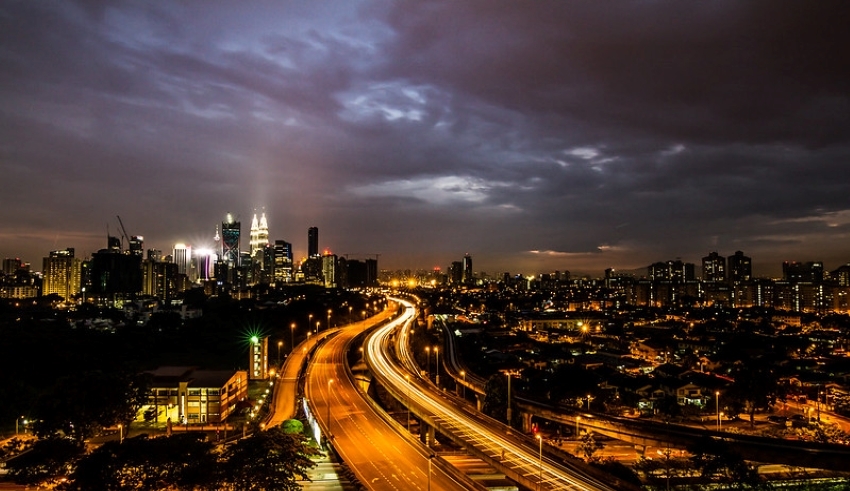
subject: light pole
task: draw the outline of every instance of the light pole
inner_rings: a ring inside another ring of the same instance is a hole
[[[296,324],[293,322],[290,327],[291,327],[291,348],[290,352],[291,354],[294,350],[295,345],[294,342],[294,331],[296,327]]]
[[[436,384],[439,388],[439,377],[440,373],[439,356],[439,351],[438,347],[434,346],[434,351],[436,358],[435,366],[436,378]]]
[[[431,480],[432,464],[432,460],[434,456],[435,455],[431,454],[428,457],[428,491],[431,491]]]
[[[465,376],[466,374],[464,370],[461,370],[460,374],[461,374],[463,380],[462,389],[462,397],[465,398]]]
[[[539,442],[539,473],[537,487],[538,491],[539,491],[541,486],[542,480],[542,435],[539,434],[535,436]]]
[[[348,309],[348,323],[351,324],[352,322],[352,306],[349,306]]]
[[[721,412],[719,413],[718,424],[718,431],[721,431],[722,429],[722,420],[723,412]]]
[[[720,431],[720,421],[719,400],[719,391],[715,391],[716,401],[716,405],[717,425],[717,431]]]
[[[327,313],[328,314],[327,319],[327,324],[326,329],[330,329],[331,325],[330,323],[331,321],[331,317],[332,311],[330,308]]]
[[[123,425],[121,424],[118,425],[119,431],[119,443],[123,443]]]
[[[425,348],[427,361],[427,370],[428,378],[430,381],[430,346],[426,346]]]
[[[26,432],[26,426],[28,422],[24,417],[24,416],[19,417],[21,418],[16,418],[15,421],[15,435],[17,436],[19,433],[19,422],[20,420],[23,424],[24,428],[24,432]]]
[[[507,416],[507,422],[508,426],[511,426],[511,418],[512,414],[511,405],[511,383],[512,373],[506,372],[507,378],[508,376],[507,383],[507,412],[506,410]]]
[[[320,321],[317,321],[316,326],[316,334],[318,334],[319,333]]]
[[[576,416],[576,429],[575,434],[576,432],[576,436],[577,440],[579,436],[579,432],[580,428],[579,426],[580,424],[581,416]]]
[[[279,340],[277,346],[278,346],[277,355],[277,365],[279,366],[281,362],[281,348],[284,342]]]
[[[590,412],[590,403],[593,398],[591,395],[588,395],[586,399],[587,403],[587,411]]]

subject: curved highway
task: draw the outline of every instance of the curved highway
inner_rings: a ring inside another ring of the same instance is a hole
[[[439,465],[430,459],[434,456],[418,440],[397,431],[389,422],[382,418],[366,400],[350,377],[350,371],[347,365],[347,354],[351,343],[366,327],[358,325],[344,328],[318,348],[308,370],[306,386],[306,396],[313,411],[323,428],[329,428],[333,446],[361,482],[371,490],[414,491],[479,489],[470,482],[464,482],[441,471]],[[390,329],[410,320],[412,312],[406,309],[402,316],[386,325]]]
[[[485,416],[460,408],[448,397],[431,395],[431,384],[408,370],[413,367],[412,356],[407,352],[406,329],[402,329],[399,341],[393,345],[391,339],[398,323],[377,328],[367,339],[365,345],[366,359],[374,375],[401,400],[406,400],[422,418],[437,427],[444,433],[463,440],[468,449],[493,461],[499,462],[512,471],[512,475],[525,483],[541,490],[609,490],[619,489],[577,467],[568,467],[550,460],[536,448],[531,448],[506,433],[497,422]],[[393,299],[403,305],[408,318],[414,318],[415,308],[409,301]],[[398,353],[402,362],[395,362],[391,352],[394,348]]]

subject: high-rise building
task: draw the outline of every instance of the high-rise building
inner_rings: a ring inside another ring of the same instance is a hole
[[[337,256],[328,252],[321,257],[322,263],[322,272],[324,280],[324,286],[327,288],[335,288],[338,286],[337,279]]]
[[[293,281],[293,260],[292,245],[288,242],[284,240],[276,240],[274,246],[274,269],[273,274],[275,283],[279,284],[288,283]]]
[[[265,213],[262,213],[261,217],[258,221],[257,215],[254,214],[251,225],[250,234],[250,248],[252,257],[268,245],[269,239],[268,225]]]
[[[703,281],[712,282],[722,282],[726,280],[726,259],[718,254],[717,252],[712,252],[707,256],[702,258]]]
[[[230,268],[236,267],[240,265],[240,245],[241,223],[235,220],[232,214],[228,213],[222,223],[221,236],[221,252],[220,257],[223,262],[227,263]]]
[[[42,295],[57,294],[66,301],[75,295],[80,292],[80,272],[81,261],[74,257],[74,248],[68,248],[63,251],[51,251],[49,257],[43,258],[43,276]]]
[[[742,251],[736,251],[733,255],[728,257],[727,266],[728,264],[728,277],[730,282],[736,282],[749,281],[752,277],[752,262],[750,257],[744,255]]]
[[[453,261],[449,267],[449,272],[450,282],[455,285],[460,284],[463,278],[463,266],[461,261]]]
[[[467,285],[474,283],[474,279],[472,265],[472,259],[469,254],[465,254],[463,258],[463,271],[462,282]]]
[[[144,236],[131,236],[129,239],[128,249],[130,254],[138,255],[139,257],[143,256],[143,248]]]
[[[824,273],[823,263],[819,261],[813,262],[799,263],[795,261],[785,261],[783,264],[783,276],[784,280],[791,283],[806,282],[819,284],[823,281]]]
[[[22,263],[21,259],[17,258],[5,258],[3,262],[3,273],[7,275],[14,275],[22,267]]]
[[[189,274],[191,267],[191,262],[192,252],[191,247],[183,243],[178,243],[174,245],[172,257],[172,262],[176,264],[178,274],[187,275]]]
[[[308,229],[308,258],[320,257],[319,250],[319,245],[318,228],[314,226]]]

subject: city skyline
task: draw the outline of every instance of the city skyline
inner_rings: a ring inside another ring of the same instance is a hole
[[[600,276],[607,267],[636,271],[656,262],[679,258],[693,263],[714,250],[726,257],[739,250],[753,258],[754,275],[779,276],[783,261],[822,261],[829,271],[850,261],[846,171],[850,148],[850,68],[843,61],[848,10],[843,3],[716,2],[709,4],[661,2],[604,6],[589,3],[433,2],[417,4],[374,1],[318,4],[291,2],[227,5],[64,2],[53,4],[17,2],[0,5],[0,156],[4,179],[4,226],[0,235],[0,257],[17,257],[36,265],[52,251],[73,248],[81,255],[106,247],[107,224],[118,235],[114,216],[121,215],[130,234],[146,236],[145,248],[168,250],[176,243],[206,244],[227,212],[238,215],[245,229],[254,209],[266,211],[271,238],[290,241],[298,258],[306,254],[307,228],[321,229],[320,250],[381,255],[382,269],[444,269],[469,252],[479,271],[533,273],[558,270]]]

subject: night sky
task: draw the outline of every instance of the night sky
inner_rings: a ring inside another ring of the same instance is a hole
[[[452,1],[87,2],[6,0],[0,3],[0,257],[20,257],[38,270],[48,251],[73,247],[81,258],[106,246],[107,229],[117,236],[119,214],[129,234],[145,236],[145,247],[169,252],[176,241],[209,248],[217,225],[228,211],[242,219],[245,248],[252,214],[266,210],[272,238],[292,242],[298,258],[306,253],[307,227],[319,227],[321,248],[340,254],[380,254],[380,268],[442,268],[470,253],[477,271],[533,274],[557,270],[600,275],[605,268],[639,269],[653,262],[679,258],[696,264],[712,250],[728,256],[740,249],[753,258],[755,274],[778,275],[782,260],[822,260],[828,270],[850,261],[850,3],[843,1],[686,2]]]

